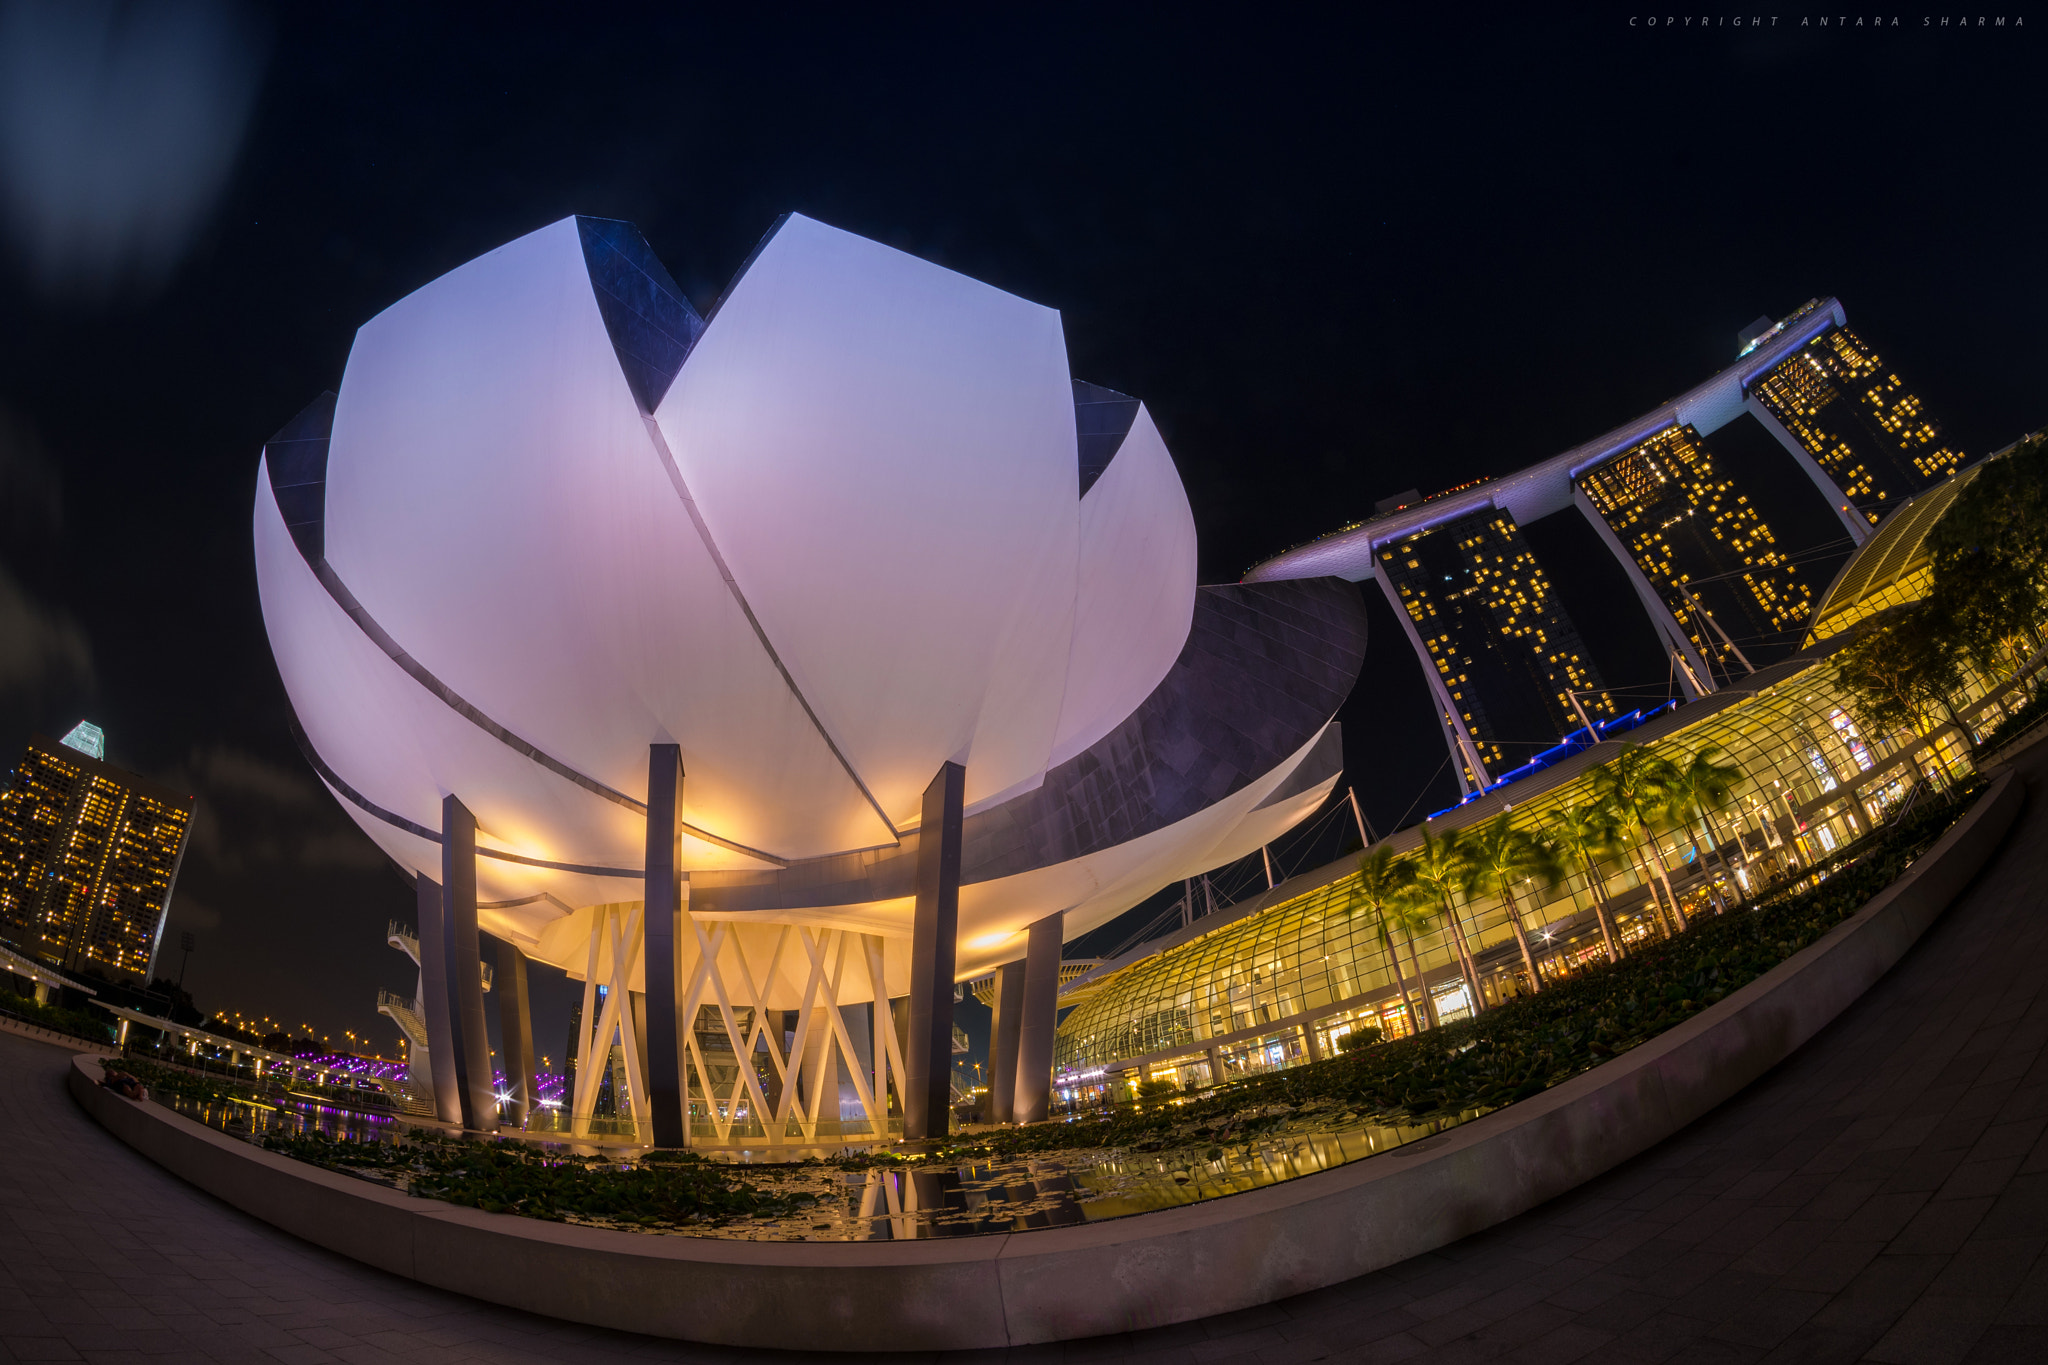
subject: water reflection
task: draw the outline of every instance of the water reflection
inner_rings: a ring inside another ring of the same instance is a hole
[[[402,1126],[391,1116],[368,1113],[324,1103],[317,1098],[270,1094],[261,1101],[239,1100],[201,1100],[178,1096],[156,1096],[163,1104],[179,1113],[232,1136],[255,1140],[273,1133],[289,1136],[302,1136],[315,1133],[337,1140],[384,1143],[397,1135]]]
[[[811,1194],[816,1202],[793,1216],[742,1218],[665,1234],[748,1240],[875,1241],[986,1235],[1106,1221],[1221,1198],[1327,1171],[1443,1132],[1489,1111],[1476,1109],[1406,1125],[1317,1122],[1313,1117],[1256,1137],[1221,1143],[1208,1140],[1151,1151],[1098,1149],[1002,1162],[847,1169],[827,1161],[792,1164],[748,1163],[747,1176],[776,1194]],[[216,1129],[254,1141],[269,1133],[301,1135],[316,1131],[335,1140],[386,1143],[406,1131],[403,1121],[288,1096],[269,1095],[263,1102],[170,1099],[173,1108]],[[409,1188],[403,1173],[354,1169],[351,1173],[398,1189]],[[546,1154],[569,1157],[574,1145],[540,1144]],[[632,1169],[624,1153],[612,1153],[620,1170]],[[608,1227],[603,1219],[571,1219]]]
[[[1341,1166],[1442,1132],[1487,1111],[1473,1110],[1411,1125],[1390,1126],[1359,1124],[1285,1132],[1225,1146],[1202,1144],[1144,1153],[1113,1149],[1002,1163],[819,1172],[813,1181],[794,1178],[779,1186],[786,1191],[809,1187],[820,1196],[818,1205],[799,1218],[738,1220],[717,1228],[692,1230],[691,1235],[758,1240],[872,1241],[982,1235],[1109,1220],[1201,1202],[1272,1185]]]

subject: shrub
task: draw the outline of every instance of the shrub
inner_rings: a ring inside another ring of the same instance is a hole
[[[1382,1040],[1382,1030],[1377,1026],[1356,1026],[1339,1040],[1338,1047],[1340,1053],[1348,1054],[1378,1043]]]
[[[1302,1114],[1326,1113],[1329,1122],[1398,1125],[1501,1107],[1542,1091],[1645,1042],[1745,985],[1818,938],[1892,882],[1964,812],[1965,803],[1936,800],[1921,805],[1890,827],[1874,832],[1751,907],[1699,919],[1688,933],[1638,947],[1618,964],[1603,964],[1485,1013],[1375,1047],[1360,1046],[1330,1060],[1240,1080],[1185,1105],[1088,1117],[991,1134],[972,1148],[1000,1157],[1100,1147],[1157,1150],[1160,1146],[1247,1138]]]
[[[11,989],[0,989],[0,1013],[10,1014],[34,1025],[88,1041],[99,1042],[111,1041],[114,1036],[114,1028],[104,1017],[85,1010],[68,1009],[60,1006],[39,1004],[32,996],[16,994]]]

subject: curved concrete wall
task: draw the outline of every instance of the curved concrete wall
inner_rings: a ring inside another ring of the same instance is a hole
[[[750,1243],[584,1229],[426,1202],[264,1152],[152,1104],[134,1105],[97,1086],[97,1061],[78,1057],[69,1080],[77,1100],[122,1141],[226,1202],[317,1244],[421,1282],[543,1315],[704,1342],[816,1350],[970,1348],[1071,1339],[1185,1321],[1305,1292],[1382,1268],[1505,1220],[1594,1177],[1667,1137],[1739,1091],[1821,1029],[1894,965],[1994,853],[2024,802],[2024,786],[2009,772],[1904,877],[1815,944],[1701,1014],[1595,1071],[1448,1133],[1329,1172],[1211,1202],[1094,1225],[975,1238],[883,1243]]]

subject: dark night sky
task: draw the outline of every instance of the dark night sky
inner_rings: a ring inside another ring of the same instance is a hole
[[[1233,580],[1255,560],[1367,512],[1376,497],[1504,473],[1606,430],[1727,365],[1742,325],[1829,292],[1974,454],[2045,423],[2042,115],[2029,29],[1870,29],[1630,28],[1627,17],[1310,22],[1270,9],[1189,22],[1187,12],[1019,11],[1016,17],[784,12],[743,28],[695,15],[300,6],[212,32],[218,176],[157,174],[158,193],[203,192],[192,232],[131,269],[53,267],[24,234],[17,155],[14,251],[0,298],[0,748],[89,716],[107,729],[112,760],[198,792],[203,810],[166,933],[198,932],[188,983],[202,1004],[394,1038],[372,1010],[376,986],[411,990],[410,968],[380,942],[387,917],[411,918],[410,892],[316,785],[297,754],[258,614],[249,535],[255,464],[261,441],[341,373],[355,327],[403,294],[506,240],[574,212],[634,220],[698,304],[707,306],[777,214],[796,209],[1062,310],[1075,374],[1145,398],[1176,456],[1197,515],[1204,581]],[[1418,670],[1375,601],[1375,646],[1345,719],[1351,775],[1376,823],[1445,804],[1451,793]],[[1611,682],[1662,689],[1663,670],[1586,540],[1545,522],[1537,533]],[[1795,548],[1829,538],[1826,513],[1792,483],[1771,488]],[[238,76],[251,92],[245,127],[231,97]],[[177,215],[143,205],[143,233]],[[177,48],[152,37],[137,61]]]

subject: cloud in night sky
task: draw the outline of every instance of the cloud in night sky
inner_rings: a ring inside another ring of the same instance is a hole
[[[217,909],[200,901],[179,887],[174,892],[162,940],[168,949],[175,950],[180,930],[204,931],[220,928],[224,919]],[[158,970],[160,975],[166,971],[167,965],[175,962],[168,952],[160,950]]]
[[[0,692],[38,692],[64,684],[89,682],[93,675],[92,652],[83,630],[67,615],[34,599],[4,567],[0,567]]]
[[[334,805],[311,777],[230,745],[214,745],[194,749],[183,764],[163,778],[170,785],[193,792],[198,796],[190,842],[191,854],[225,875],[263,877],[286,866],[302,870],[374,870],[385,862],[384,854],[353,827],[336,828]]]
[[[9,410],[0,407],[0,532],[10,543],[53,535],[62,527],[61,483],[56,469],[35,430]]]
[[[237,158],[262,73],[262,43],[243,10],[217,0],[138,0],[8,0],[0,6],[0,209],[33,283],[47,295],[100,299],[127,288],[147,293],[168,277],[201,229]]]
[[[218,793],[255,797],[274,806],[305,807],[317,804],[322,795],[313,780],[302,772],[290,770],[246,752],[222,744],[193,752],[190,763],[195,774],[208,789]]]

